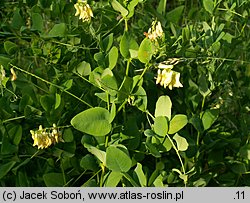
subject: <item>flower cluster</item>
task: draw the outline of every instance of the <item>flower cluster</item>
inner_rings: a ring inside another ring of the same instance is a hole
[[[147,33],[145,32],[144,31],[144,35],[152,41],[156,41],[158,37],[159,38],[162,38],[163,36],[163,32],[161,24],[159,21],[153,21],[151,28],[150,27]]]
[[[172,64],[167,64],[163,62],[158,65],[158,74],[156,80],[156,84],[159,84],[165,88],[168,87],[171,91],[173,87],[178,87],[176,88],[183,87],[183,86],[180,82],[180,73],[172,70],[172,68],[175,66]]]
[[[34,142],[33,146],[38,146],[38,149],[48,148],[50,145],[55,144],[59,142],[64,142],[63,138],[62,140],[62,135],[60,131],[58,129],[54,123],[53,126],[54,127],[47,129],[48,128],[43,128],[42,125],[40,125],[38,130],[35,131],[31,130],[30,131],[30,132],[32,136],[32,140],[33,138]]]
[[[74,6],[76,10],[75,16],[78,16],[79,14],[79,19],[81,19],[84,21],[82,22],[89,21],[90,21],[93,16],[93,14],[92,10],[86,0],[78,0],[78,1]]]
[[[1,70],[0,75],[0,83],[1,85],[2,80],[3,82],[6,77],[6,73],[2,65],[0,67],[0,72]]]
[[[6,86],[5,85],[9,78],[7,76],[6,78],[6,73],[3,66],[1,64],[0,69],[0,85]],[[13,68],[11,68],[10,71],[12,75],[11,77],[11,81],[15,81],[17,78],[17,76]]]
[[[15,81],[17,78],[16,74],[13,68],[10,69],[12,75],[11,80],[11,81]]]

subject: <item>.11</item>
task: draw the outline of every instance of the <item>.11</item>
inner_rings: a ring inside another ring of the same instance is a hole
[[[237,191],[236,193],[237,197],[233,199],[244,199],[245,197],[245,195],[244,191],[239,192],[241,191]]]

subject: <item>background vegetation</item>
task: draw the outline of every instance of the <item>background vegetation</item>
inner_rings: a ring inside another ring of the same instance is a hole
[[[250,186],[250,102],[250,60],[250,2],[246,0],[123,0],[113,0],[87,1],[93,12],[93,16],[90,22],[84,22],[75,15],[74,0],[0,0],[0,7],[0,141],[0,186],[170,186]],[[179,73],[183,87],[171,90],[156,83],[158,64],[177,57],[179,63],[172,68]],[[43,149],[34,146],[30,130],[36,132],[41,124],[47,133],[52,131],[53,123],[65,142],[60,142]],[[154,20],[160,21],[164,32],[163,37],[155,42],[150,41],[145,35]]]

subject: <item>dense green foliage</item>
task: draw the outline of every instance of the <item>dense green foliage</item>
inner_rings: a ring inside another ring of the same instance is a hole
[[[0,0],[0,171],[0,186],[191,186],[250,186],[250,39],[250,2],[246,0],[114,0],[87,1],[94,14],[90,21],[84,21],[75,16],[75,0]],[[180,73],[180,85],[172,89],[156,83],[159,65],[164,61],[172,64],[173,74]],[[47,136],[56,136],[59,131],[63,141],[55,137],[49,147],[39,149],[33,145],[32,137],[43,133]],[[160,21],[164,34],[155,40],[150,40],[149,30],[153,23]],[[37,130],[41,124],[44,130]]]

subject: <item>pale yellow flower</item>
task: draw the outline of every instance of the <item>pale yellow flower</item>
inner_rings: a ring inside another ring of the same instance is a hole
[[[1,83],[6,77],[6,73],[2,65],[1,65],[0,69],[1,67],[0,78],[0,85]]]
[[[82,22],[89,21],[90,21],[93,16],[93,14],[92,10],[87,2],[88,1],[82,0],[78,0],[78,1],[74,6],[76,10],[75,16],[78,16],[79,14],[79,19],[81,19],[84,21]]]
[[[172,90],[173,87],[180,88],[178,87],[182,87],[184,86],[180,83],[179,78],[180,80],[180,73],[178,72],[173,71],[173,74],[171,82],[168,84],[169,89]]]
[[[12,75],[11,80],[11,81],[15,81],[17,78],[16,74],[13,68],[10,69]]]
[[[156,41],[158,38],[162,38],[164,33],[163,32],[163,31],[160,21],[153,21],[152,25],[149,29],[147,33],[146,32],[144,33],[146,36],[147,37],[152,41]]]
[[[176,88],[183,87],[183,86],[180,82],[180,73],[172,70],[172,68],[175,66],[171,65],[165,64],[164,63],[160,63],[158,66],[158,68],[159,68],[157,73],[156,84],[159,84],[165,88],[168,87],[171,91],[173,87],[178,87]]]
[[[62,135],[58,130],[58,129],[55,124],[53,124],[53,128],[47,129],[42,127],[42,125],[40,125],[38,131],[30,130],[31,136],[32,134],[32,138],[34,141],[33,146],[37,146],[39,148],[37,149],[42,149],[47,148],[53,144],[55,144],[59,142],[63,142]]]
[[[171,69],[175,66],[172,65],[161,63],[158,65],[159,70],[160,69]]]
[[[162,37],[163,35],[163,31],[160,21],[158,21],[155,29],[156,34],[158,37]]]

